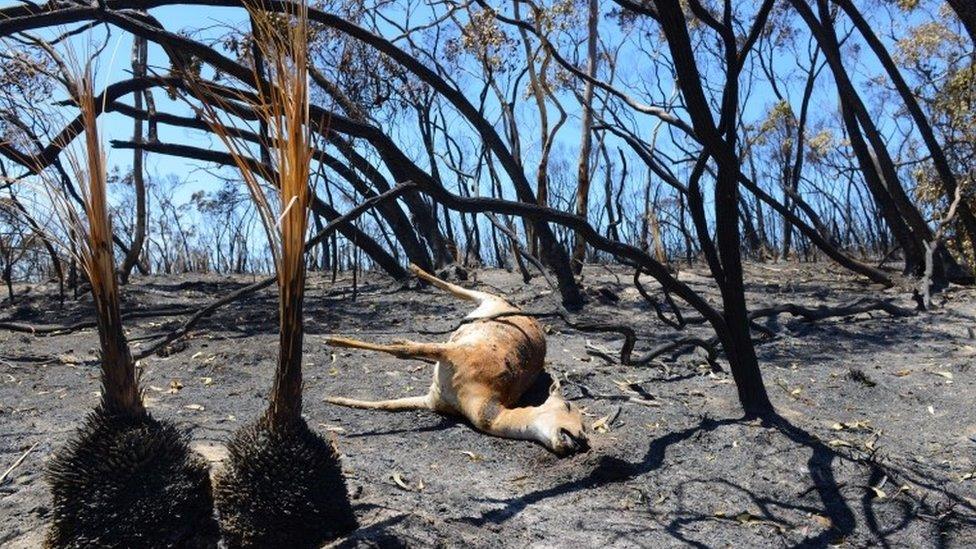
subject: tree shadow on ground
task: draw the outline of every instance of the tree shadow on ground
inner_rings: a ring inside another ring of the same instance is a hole
[[[494,499],[483,499],[483,501],[502,504],[501,508],[483,513],[481,517],[473,517],[466,519],[479,527],[489,523],[503,523],[518,515],[528,506],[550,498],[627,480],[659,468],[663,465],[667,449],[671,446],[701,433],[711,431],[721,426],[737,423],[739,419],[714,420],[705,416],[698,425],[683,430],[670,433],[652,441],[648,451],[640,462],[632,463],[610,456],[601,456],[595,466],[586,477],[523,495],[519,497],[500,500]]]
[[[874,460],[874,456],[856,458],[840,453],[813,435],[781,416],[773,414],[750,424],[773,430],[809,452],[806,463],[810,487],[798,496],[777,497],[769,494],[760,494],[725,479],[695,479],[681,483],[679,487],[697,483],[736,491],[745,496],[759,512],[736,517],[702,513],[682,508],[671,514],[678,516],[664,524],[664,530],[677,541],[699,547],[707,546],[686,536],[684,529],[691,524],[720,520],[769,526],[782,535],[798,526],[780,514],[783,510],[824,517],[822,530],[803,536],[802,540],[783,540],[797,547],[822,547],[838,543],[852,536],[858,527],[858,517],[852,506],[858,505],[867,531],[874,542],[883,547],[890,547],[892,535],[920,521],[930,524],[938,547],[950,545],[953,532],[976,527],[976,514],[959,511],[958,507],[969,508],[964,499],[933,483],[927,484],[911,471],[896,471]],[[477,526],[503,523],[516,517],[528,507],[548,499],[634,479],[664,466],[669,448],[725,426],[748,423],[745,418],[713,419],[705,416],[698,424],[654,439],[641,461],[631,462],[603,455],[585,477],[508,499],[481,498],[482,502],[502,506],[463,520]],[[947,507],[927,504],[925,497],[897,499],[881,497],[869,487],[879,485],[885,477],[907,480],[945,496],[952,503]],[[838,482],[836,471],[840,461],[860,467],[864,477],[864,493],[860,500],[845,497],[841,487],[852,488],[852,483]],[[817,504],[804,504],[801,498],[812,492],[816,494]],[[883,499],[885,505],[883,521],[877,508]]]
[[[389,533],[395,526],[403,522],[410,515],[402,513],[358,529],[347,538],[335,545],[336,548],[378,547],[401,548],[411,547],[410,540],[404,539],[402,532],[396,535]],[[358,504],[355,508],[356,513],[361,514],[368,506]]]

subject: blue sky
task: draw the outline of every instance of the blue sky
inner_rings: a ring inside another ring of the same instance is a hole
[[[197,39],[214,38],[236,28],[245,30],[247,19],[242,9],[191,6],[172,6],[151,11],[170,31],[191,30]],[[146,161],[147,173],[155,177],[174,176],[191,181],[181,192],[183,201],[195,190],[213,190],[218,180],[204,171],[205,165],[173,157],[149,154]],[[129,77],[132,38],[114,28],[109,45],[101,59],[99,81],[103,83],[118,81]],[[563,92],[559,98],[572,116],[558,136],[556,148],[570,164],[570,171],[574,173],[580,134],[578,119],[579,105],[572,94]],[[539,142],[534,103],[524,98],[519,106],[521,134],[529,180],[533,180]],[[647,54],[639,51],[631,44],[622,50],[617,82],[634,85],[653,80],[642,61]],[[818,81],[812,108],[815,117],[830,117],[836,112],[836,93],[828,71],[824,71]],[[751,121],[762,119],[775,99],[761,77],[747,101],[742,104],[745,119]],[[219,143],[200,132],[159,125],[160,139],[165,142],[185,143],[205,147],[220,147]],[[117,114],[108,114],[101,118],[103,140],[131,138],[132,120]],[[409,122],[387,130],[397,136],[405,151],[422,160],[420,142],[414,125]],[[867,75],[877,74],[880,68],[868,51],[846,60],[849,70],[854,68],[863,84]],[[601,35],[605,43],[616,43],[625,36],[614,20],[604,17],[601,26]],[[167,99],[166,94],[157,90],[154,95],[159,111],[187,114],[186,105]],[[110,162],[126,170],[131,163],[132,151],[109,151]],[[161,50],[150,43],[150,64],[165,70],[167,62]],[[803,81],[791,81],[786,92],[797,109]],[[898,12],[869,14],[887,23],[878,25],[882,33],[893,22],[897,23]],[[638,116],[638,130],[646,137],[657,120],[646,116]],[[598,172],[594,181],[593,205],[602,203],[602,172]],[[785,73],[797,60],[787,54],[774,60],[776,67]],[[457,118],[450,124],[462,135],[474,137],[467,123]],[[494,99],[489,99],[489,120],[496,121],[498,106]],[[430,9],[422,5],[413,11],[415,21]],[[640,194],[643,177],[639,177],[629,194]],[[104,36],[104,30],[100,28],[90,32],[89,38],[97,39]],[[804,38],[798,47],[804,63],[806,47]],[[661,89],[673,90],[673,82],[661,82]],[[674,149],[663,139],[659,144],[666,152]],[[459,76],[463,86],[470,84],[474,90],[476,83]],[[927,16],[920,11],[906,22]],[[619,145],[614,138],[607,138],[612,143],[611,152]],[[76,47],[83,48],[82,37],[75,40]],[[563,55],[572,59],[573,51],[562,51]],[[635,171],[639,162],[631,161],[630,169]],[[885,110],[895,109],[898,105],[884,105]],[[396,34],[392,28],[386,28],[383,33]],[[555,119],[555,109],[550,108],[550,118]],[[516,36],[513,29],[505,27],[511,36]],[[454,188],[453,181],[446,181],[449,187]],[[224,174],[232,175],[232,170],[224,170]],[[132,103],[130,96],[122,101]],[[481,192],[488,194],[483,184]],[[664,97],[653,97],[658,101]]]

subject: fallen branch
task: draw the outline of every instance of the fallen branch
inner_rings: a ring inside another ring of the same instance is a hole
[[[706,353],[706,359],[714,372],[723,371],[716,360],[718,355],[717,346],[719,342],[717,338],[704,339],[699,337],[689,336],[662,344],[636,358],[632,357],[637,341],[636,331],[627,325],[582,323],[571,319],[565,311],[534,312],[530,311],[510,311],[482,317],[464,319],[452,328],[444,330],[420,330],[425,335],[442,335],[452,333],[465,324],[514,316],[525,316],[535,318],[558,318],[571,328],[586,333],[617,333],[624,337],[624,343],[619,353],[619,359],[614,358],[605,350],[587,343],[587,352],[610,362],[628,366],[645,366],[661,355],[691,347],[701,347]],[[769,337],[774,337],[776,333],[754,321],[758,318],[787,314],[800,317],[808,323],[830,318],[848,316],[880,309],[896,317],[914,316],[916,312],[879,299],[861,298],[849,304],[836,307],[821,306],[814,308],[793,304],[785,304],[753,310],[749,315],[750,327]],[[681,318],[682,324],[704,322],[703,318]]]
[[[884,300],[868,298],[861,298],[848,304],[834,307],[822,306],[812,308],[794,304],[784,304],[752,310],[749,315],[750,320],[782,314],[789,314],[800,317],[807,322],[813,322],[829,318],[849,316],[871,311],[882,310],[896,317],[908,317],[917,314],[914,310],[903,308]]]
[[[272,276],[237,290],[217,300],[198,310],[178,328],[170,332],[134,355],[136,360],[141,360],[154,354],[168,345],[183,337],[204,318],[213,313],[216,309],[233,302],[244,296],[268,287],[275,283],[277,276]]]
[[[665,343],[647,352],[628,365],[635,366],[642,366],[647,364],[664,354],[674,352],[690,347],[698,347],[703,349],[706,353],[705,359],[713,372],[722,372],[723,370],[717,361],[717,351],[715,347],[718,339],[714,338],[707,340],[697,337],[690,336],[681,338],[677,340]]]
[[[606,360],[628,366],[644,366],[663,354],[689,347],[699,347],[705,350],[707,354],[706,359],[712,367],[713,371],[723,371],[716,361],[718,353],[716,349],[717,339],[707,340],[697,337],[690,336],[666,343],[654,348],[635,359],[633,353],[637,340],[636,330],[628,326],[619,324],[598,324],[578,322],[569,318],[564,311],[535,312],[529,311],[509,311],[481,317],[463,319],[455,326],[448,330],[426,331],[419,332],[428,335],[442,335],[454,332],[462,326],[469,323],[495,320],[515,316],[524,316],[534,318],[558,318],[571,328],[586,333],[616,333],[624,336],[624,343],[619,353],[619,360],[612,357],[605,351],[589,344],[587,346],[588,350]]]
[[[68,325],[33,325],[14,322],[0,322],[0,330],[4,330],[22,333],[29,333],[35,335],[63,335],[76,331],[96,327],[96,322],[92,320],[87,320]],[[190,313],[194,309],[184,308],[177,309],[134,311],[122,315],[123,320],[142,318],[151,318],[171,316],[182,316]]]
[[[643,271],[639,268],[634,271],[633,282],[640,295],[652,306],[656,314],[661,321],[675,329],[680,330],[685,327],[686,322],[682,314],[669,293],[664,291],[665,299],[670,307],[675,317],[675,321],[667,318],[661,308],[661,304],[655,297],[650,295],[640,281],[640,276]]]

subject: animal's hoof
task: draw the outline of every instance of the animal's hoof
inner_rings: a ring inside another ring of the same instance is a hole
[[[583,453],[589,451],[590,447],[588,439],[584,433],[575,434],[565,429],[560,429],[560,431],[553,449],[560,457],[565,457],[579,453]]]

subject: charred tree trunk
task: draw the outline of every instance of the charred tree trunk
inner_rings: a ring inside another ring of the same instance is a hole
[[[740,202],[739,209],[740,215],[744,229],[744,242],[746,251],[750,253],[754,257],[758,255],[762,247],[761,240],[752,216],[753,212],[749,205],[744,199],[740,197]]]
[[[401,212],[398,216],[392,209],[401,210],[396,204],[384,204],[384,208],[390,210],[388,219],[405,249],[413,262],[422,268],[432,272],[435,264],[442,264],[450,254],[445,239],[440,233],[435,213],[416,191],[404,195],[403,200],[415,222],[402,223],[405,219]],[[367,180],[371,182],[379,193],[388,192],[391,187],[385,177],[368,161],[358,153],[350,141],[330,135],[329,140],[347,160],[350,166],[364,174]],[[353,120],[365,123],[366,117],[362,110],[343,93],[341,89],[313,67],[310,67],[310,75],[313,81],[340,105]],[[433,259],[425,252],[421,253],[418,249],[418,232],[427,242],[427,246],[432,253]]]
[[[146,234],[146,192],[144,168],[144,154],[142,150],[135,149],[133,153],[132,182],[135,194],[136,205],[135,220],[130,248],[126,254],[119,271],[121,284],[127,284],[133,268],[138,264],[144,245]],[[138,36],[133,39],[132,67],[134,78],[141,78],[146,76],[147,66],[147,40]],[[143,120],[139,118],[134,118],[133,141],[142,142],[144,138],[143,129]],[[143,103],[143,91],[135,91],[133,99],[135,109],[142,109]]]
[[[520,201],[535,204],[537,200],[522,171],[493,126],[466,97],[464,92],[450,85],[441,76],[395,44],[337,15],[315,8],[308,8],[309,19],[361,41],[389,57],[445,98],[469,121],[498,159],[512,181]],[[254,82],[253,72],[198,42],[163,30],[149,17],[136,18],[120,14],[113,9],[128,7],[122,1],[111,4],[112,10],[77,10],[62,18],[64,24],[93,18],[108,21],[126,30],[161,44],[175,60],[192,55],[245,82]],[[571,309],[578,309],[584,301],[572,273],[566,248],[560,245],[548,224],[540,222],[533,225],[542,247],[542,258],[556,276],[564,306]],[[375,128],[359,124],[355,131],[364,132],[383,157],[390,170],[408,168],[398,180],[415,180],[414,176],[428,178],[390,139]],[[44,13],[39,19],[33,16],[18,17],[16,22],[0,21],[0,35],[45,25],[51,14]],[[272,0],[261,7],[266,10],[280,12],[289,9],[290,3]],[[353,127],[340,115],[329,117],[329,127],[340,123],[348,131]],[[239,6],[234,0],[217,0],[207,5]],[[313,107],[315,120],[326,120],[324,109]],[[318,128],[319,132],[326,136],[332,133],[332,128]]]
[[[962,22],[972,41],[976,44],[976,4],[971,0],[947,0],[948,4],[955,12]]]
[[[0,275],[7,290],[9,303],[12,307],[15,303],[15,294],[12,281],[13,279],[13,260],[11,254],[9,254],[5,248],[0,248],[0,255],[2,255],[4,261],[2,270],[0,270]]]
[[[423,144],[429,160],[431,177],[443,185],[443,181],[440,174],[435,149],[434,135],[431,129],[432,124],[430,118],[429,108],[425,109],[418,106],[418,116],[421,122],[420,131]],[[457,242],[454,236],[449,211],[445,209],[444,214],[444,254],[435,254],[434,258],[436,267],[440,268],[460,261]],[[430,206],[434,223],[438,223],[437,203]]]
[[[604,160],[605,177],[604,182],[604,206],[607,217],[607,237],[615,240],[621,240],[618,227],[620,221],[617,217],[614,210],[613,194],[613,167],[605,145],[601,145],[600,149]]]
[[[536,183],[537,203],[541,206],[548,206],[548,166],[553,137],[549,129],[549,120],[546,100],[547,94],[544,86],[540,80],[540,71],[536,69],[535,61],[527,30],[520,26],[518,30],[522,43],[527,62],[527,72],[531,88],[538,112],[540,124],[541,154],[536,174]],[[527,246],[530,254],[539,257],[538,242],[531,223],[525,223],[525,229]],[[520,6],[524,0],[513,0],[513,13],[516,20],[521,20]],[[545,76],[548,60],[548,55],[542,64],[541,73]]]
[[[850,18],[884,68],[903,101],[914,122],[917,129],[931,156],[932,161],[943,187],[943,194],[947,201],[952,203],[955,196],[958,183],[942,147],[939,143],[931,125],[921,108],[915,95],[902,76],[894,61],[871,27],[851,0],[834,0]],[[970,241],[976,243],[976,217],[966,201],[958,202],[957,211],[961,224]],[[972,24],[976,25],[976,4],[969,2],[967,12]],[[962,3],[950,1],[950,5]]]
[[[404,281],[409,279],[410,275],[390,253],[374,239],[353,224],[345,224],[337,229],[348,240],[361,250],[385,272],[397,281]],[[312,211],[331,222],[340,217],[340,213],[319,198],[315,196],[311,205]]]
[[[417,234],[409,220],[397,203],[390,201],[381,203],[377,208],[385,221],[390,225],[397,240],[403,248],[409,260],[419,266],[427,265],[432,266],[429,254],[418,238]],[[355,172],[338,160],[322,152],[317,159],[323,162],[353,186],[360,195],[367,199],[375,197],[378,193],[371,189]],[[371,170],[364,174],[371,178],[374,187],[381,192],[387,192],[391,187],[379,171]]]
[[[742,407],[750,415],[766,414],[774,410],[765,389],[751,336],[744,291],[738,209],[739,205],[738,185],[741,168],[735,151],[736,127],[733,117],[737,116],[738,77],[736,40],[729,21],[718,29],[724,43],[728,70],[722,104],[722,124],[716,126],[704,91],[681,3],[677,0],[658,0],[655,4],[660,25],[665,35],[678,78],[679,87],[687,105],[696,134],[717,167],[714,196],[717,234],[717,265],[710,261],[714,277],[721,290],[725,328],[718,334],[727,355]],[[765,3],[766,16],[771,5]]]
[[[804,0],[789,0],[813,34],[825,55],[839,94],[843,122],[866,183],[886,222],[902,248],[906,262],[906,271],[916,271],[924,266],[924,249],[920,235],[915,234],[903,215],[904,208],[899,208],[895,197],[890,190],[889,185],[900,185],[896,176],[894,181],[883,172],[878,160],[878,147],[869,148],[864,136],[876,128],[864,124],[868,116],[859,95],[843,65],[838,41],[824,3],[818,0],[822,18],[827,15],[826,19],[820,21]],[[875,141],[881,142],[876,134]]]
[[[594,87],[592,79],[596,77],[597,67],[597,30],[599,19],[599,4],[597,0],[588,0],[587,74],[590,78],[585,82],[582,101],[581,143],[577,167],[577,184],[575,208],[576,215],[586,219],[588,215],[589,196],[591,183],[591,172],[593,105]],[[581,273],[585,260],[586,244],[584,239],[578,233],[574,239],[572,258],[572,268],[577,275]]]

